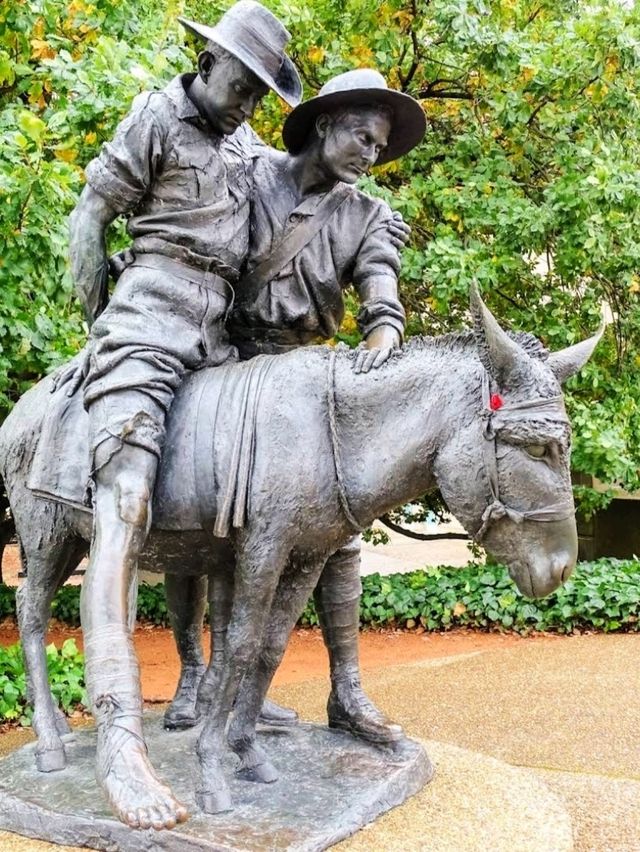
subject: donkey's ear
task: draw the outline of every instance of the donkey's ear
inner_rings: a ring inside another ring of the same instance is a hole
[[[606,326],[606,320],[603,312],[600,326],[595,335],[579,343],[550,354],[548,358],[547,363],[558,380],[562,383],[575,374],[584,366],[591,356],[596,346],[602,337]]]
[[[516,368],[525,366],[530,360],[528,355],[516,342],[512,340],[500,326],[481,298],[477,283],[473,281],[470,290],[470,307],[474,322],[474,327],[480,360],[485,368],[500,386],[504,385],[508,377]]]

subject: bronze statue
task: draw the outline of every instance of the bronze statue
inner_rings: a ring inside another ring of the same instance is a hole
[[[402,737],[361,690],[357,658],[358,554],[354,535],[381,513],[439,484],[450,507],[471,533],[510,565],[515,581],[529,595],[547,594],[570,573],[577,555],[568,462],[569,428],[557,383],[585,363],[597,338],[550,357],[530,336],[505,336],[476,293],[472,297],[476,334],[414,343],[401,351],[405,315],[397,298],[398,248],[407,233],[388,208],[351,185],[375,163],[390,160],[411,149],[424,134],[424,115],[415,100],[388,89],[379,74],[366,68],[339,76],[290,114],[283,131],[288,153],[270,151],[244,123],[269,87],[295,107],[302,93],[296,72],[283,50],[289,35],[269,12],[253,0],[240,0],[213,29],[184,20],[183,24],[208,41],[195,74],[178,77],[164,91],[141,94],[102,155],[87,167],[87,185],[72,220],[72,263],[92,330],[86,356],[27,393],[0,430],[0,466],[28,564],[28,580],[19,593],[19,614],[35,711],[38,768],[48,771],[64,767],[64,720],[52,703],[43,662],[43,638],[51,598],[92,536],[91,558],[82,593],[87,685],[98,728],[97,777],[118,817],[132,827],[172,828],[187,812],[155,774],[148,760],[142,729],[139,675],[128,624],[138,565],[166,572],[173,615],[182,609],[181,640],[199,633],[203,575],[208,576],[213,604],[214,653],[203,679],[195,641],[182,641],[188,670],[167,721],[188,724],[203,714],[196,802],[210,814],[233,805],[220,762],[227,737],[245,780],[271,782],[278,775],[255,741],[255,724],[291,629],[314,588],[333,670],[328,723],[390,747]],[[54,501],[33,483],[37,439],[47,426],[65,446],[65,484]],[[355,354],[309,345],[334,335],[344,309],[341,291],[351,283],[360,295],[364,346]],[[128,213],[133,248],[110,302],[106,292],[105,228],[119,213]],[[70,390],[83,378],[88,421],[73,395],[57,420],[42,401],[71,377]],[[91,472],[94,525],[82,499]],[[87,430],[90,436],[90,472],[82,455]],[[195,578],[182,588],[170,577]]]
[[[477,294],[472,295],[475,333],[416,340],[396,352],[379,371],[360,374],[352,369],[359,353],[311,346],[272,358],[266,356],[191,373],[179,389],[168,421],[170,454],[163,459],[156,488],[154,527],[141,556],[140,567],[183,575],[208,574],[216,602],[226,601],[226,642],[210,672],[218,675],[199,741],[200,777],[197,787],[197,804],[211,814],[232,805],[219,760],[226,743],[225,724],[237,695],[228,741],[241,759],[240,773],[248,780],[273,781],[277,774],[255,741],[255,719],[291,629],[316,584],[327,558],[378,515],[438,485],[450,508],[468,530],[506,564],[522,592],[532,597],[548,594],[570,575],[576,560],[577,544],[569,468],[569,426],[558,385],[586,362],[600,335],[550,356],[532,336],[504,334]],[[87,512],[33,496],[24,462],[32,458],[46,415],[46,401],[55,377],[48,377],[24,396],[0,429],[0,466],[30,570],[20,593],[20,617],[25,646],[43,647],[49,603],[58,582],[74,569],[68,558],[92,529]],[[253,449],[243,525],[224,540],[213,536],[212,527],[226,495],[236,442],[232,428],[220,433],[220,425],[239,423]],[[32,683],[41,720],[55,714],[44,671],[44,682]],[[37,728],[44,749],[65,750],[54,726]],[[258,406],[247,418],[245,390],[250,382],[260,387]],[[215,433],[229,436],[214,445],[208,440]],[[382,409],[376,404],[381,392],[390,403]]]

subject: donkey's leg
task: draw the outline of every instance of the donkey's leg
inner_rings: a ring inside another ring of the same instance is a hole
[[[331,678],[331,693],[327,704],[329,726],[348,731],[356,736],[376,744],[390,744],[402,738],[403,734],[401,727],[387,719],[375,706],[362,689],[360,675],[358,652],[359,609],[361,586],[359,574],[360,562],[360,546],[358,538],[354,537],[349,543],[330,557],[323,571],[314,596],[317,610],[330,660]]]
[[[37,541],[32,538],[23,546],[27,576],[17,593],[17,612],[28,683],[28,697],[34,708],[33,727],[38,739],[35,751],[37,769],[44,772],[60,770],[66,765],[64,748],[60,737],[70,730],[63,714],[56,705],[49,687],[45,647],[45,635],[50,616],[51,601],[56,591],[73,571],[85,546],[74,539],[62,539],[52,533],[47,546],[38,548]],[[54,510],[54,516],[61,510]]]
[[[226,746],[225,731],[227,721],[236,698],[240,681],[260,649],[275,590],[286,558],[281,545],[276,546],[273,537],[261,536],[259,540],[243,542],[238,549],[232,607],[224,649],[224,664],[212,679],[208,671],[203,682],[212,686],[205,723],[197,744],[201,774],[196,793],[197,804],[207,813],[215,813],[232,808],[230,794],[222,769],[220,759]]]
[[[164,728],[171,730],[179,730],[192,727],[197,723],[196,703],[198,687],[206,668],[203,655],[201,639],[207,596],[207,576],[193,576],[179,577],[174,574],[165,574],[165,584],[168,612],[181,663],[181,674],[175,695],[164,716]]]
[[[312,593],[324,564],[324,560],[306,566],[302,572],[297,566],[287,570],[279,583],[265,630],[265,636],[259,653],[242,682],[229,732],[229,745],[241,760],[241,767],[237,774],[244,780],[267,783],[277,780],[277,771],[257,744],[255,727],[260,715],[266,693],[276,670],[282,659],[292,630]]]

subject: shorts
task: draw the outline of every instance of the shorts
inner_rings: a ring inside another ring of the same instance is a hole
[[[111,301],[93,325],[89,341],[89,369],[84,388],[84,403],[90,418],[90,446],[92,459],[98,446],[109,438],[143,447],[159,457],[165,435],[165,420],[176,391],[187,372],[237,359],[237,351],[229,342],[224,325],[232,302],[232,289],[223,278],[200,272],[174,260],[154,255],[141,255],[120,276]]]

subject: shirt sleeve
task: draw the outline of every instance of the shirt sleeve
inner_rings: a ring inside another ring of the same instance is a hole
[[[162,135],[156,112],[150,105],[151,98],[161,93],[143,93],[134,100],[131,110],[118,126],[112,141],[104,145],[99,156],[90,162],[85,171],[87,183],[115,209],[120,213],[130,212],[137,206],[154,181],[163,152]]]
[[[396,329],[402,338],[404,334],[405,313],[397,295],[397,284],[400,267],[400,255],[389,239],[388,224],[392,217],[392,210],[385,204],[380,201],[369,220],[366,232],[357,256],[353,273],[353,283],[361,301],[361,308],[357,320],[361,332],[365,338],[376,328],[383,325],[388,325]]]

